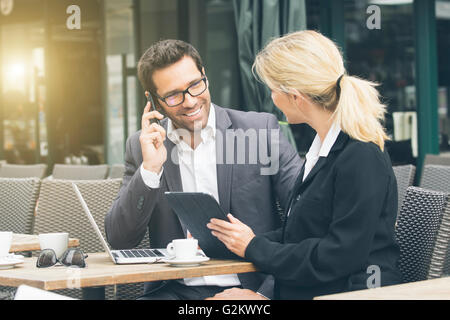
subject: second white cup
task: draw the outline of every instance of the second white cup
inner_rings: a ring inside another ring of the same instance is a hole
[[[167,250],[169,254],[175,256],[177,260],[178,259],[191,259],[195,257],[197,253],[198,244],[198,240],[196,239],[188,238],[190,239],[176,239],[167,245]]]
[[[39,234],[39,241],[41,250],[48,249],[53,249],[55,252],[57,257],[60,258],[65,251],[67,250],[68,246],[69,238],[69,234],[67,233],[46,233],[44,234]]]

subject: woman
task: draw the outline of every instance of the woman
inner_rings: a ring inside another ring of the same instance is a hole
[[[310,299],[316,296],[360,289],[381,285],[391,285],[401,282],[401,276],[397,268],[399,253],[394,230],[397,208],[397,186],[390,159],[384,148],[384,142],[388,138],[381,124],[387,107],[380,103],[375,84],[346,74],[341,54],[335,44],[329,39],[314,31],[299,31],[274,40],[259,53],[253,66],[259,76],[271,89],[273,102],[286,116],[289,123],[306,123],[314,129],[317,134],[306,156],[306,160],[291,194],[291,203],[285,214],[285,223],[281,229],[265,234],[256,236],[250,228],[232,216],[228,216],[230,222],[213,219],[208,225],[214,235],[219,239],[234,253],[254,263],[259,270],[275,276],[275,297],[279,299]],[[258,297],[256,293],[240,289],[231,289],[215,296],[227,299],[234,297],[247,298]]]

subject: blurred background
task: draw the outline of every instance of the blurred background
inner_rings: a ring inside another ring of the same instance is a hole
[[[420,164],[426,153],[450,154],[450,0],[173,0],[0,0],[0,160],[15,164],[48,163],[50,173],[55,163],[112,164],[123,162],[125,140],[130,134],[140,129],[140,117],[145,104],[144,93],[137,79],[136,66],[141,55],[155,41],[167,38],[178,38],[192,43],[203,57],[213,102],[221,106],[238,109],[272,112],[283,122],[283,117],[274,107],[266,89],[252,79],[250,69],[254,56],[270,38],[292,31],[307,29],[317,30],[330,37],[340,46],[345,57],[348,72],[380,83],[379,89],[383,100],[390,108],[385,125],[392,140],[387,145],[393,164]],[[306,153],[315,134],[307,125],[290,125],[295,144],[301,156]]]

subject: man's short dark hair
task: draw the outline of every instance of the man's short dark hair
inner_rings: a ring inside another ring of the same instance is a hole
[[[137,70],[139,79],[144,89],[152,92],[156,92],[156,88],[151,77],[155,71],[165,68],[179,61],[186,56],[191,57],[196,65],[199,71],[202,72],[203,64],[200,56],[197,50],[190,44],[180,40],[175,40],[170,39],[166,40],[161,40],[154,44],[143,54],[138,63]]]

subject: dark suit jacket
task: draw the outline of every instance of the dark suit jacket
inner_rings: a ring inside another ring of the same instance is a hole
[[[380,280],[382,286],[400,283],[401,277],[397,267],[399,248],[396,242],[394,227],[397,209],[397,184],[387,152],[383,152],[374,143],[365,143],[351,139],[347,134],[341,132],[327,157],[321,157],[303,183],[303,168],[291,193],[291,211],[284,226],[278,230],[257,236],[250,242],[245,254],[246,258],[253,262],[260,270],[275,275],[275,297],[281,299],[310,299],[315,296],[367,288],[367,282],[372,283],[372,271],[368,267],[374,264],[380,268]]]
[[[108,241],[112,247],[118,249],[135,247],[140,243],[148,228],[151,248],[165,248],[173,239],[186,237],[184,228],[164,197],[164,191],[182,191],[182,185],[179,166],[171,160],[172,150],[177,147],[168,139],[164,140],[168,156],[161,180],[160,188],[154,189],[148,188],[143,182],[139,168],[142,162],[142,154],[139,139],[140,131],[127,139],[125,162],[125,173],[120,191],[105,219],[105,229]],[[237,158],[232,164],[224,158],[223,165],[218,159],[217,172],[219,202],[225,212],[230,212],[243,222],[252,227],[255,233],[260,234],[281,227],[281,220],[276,208],[277,198],[282,206],[287,206],[288,192],[292,188],[301,166],[301,159],[280,131],[279,138],[279,171],[273,175],[261,175],[261,168],[267,167],[259,162],[255,164],[238,164]],[[226,138],[226,130],[249,129],[279,129],[278,122],[273,115],[265,113],[245,112],[222,108],[215,106],[217,130]],[[242,287],[254,290],[263,290],[265,295],[273,294],[273,278],[258,273],[238,274]],[[221,145],[216,142],[217,159],[222,158],[221,150],[231,141],[227,140]],[[146,287],[146,293],[159,284],[150,282]],[[271,143],[265,142],[264,146],[273,152]],[[238,145],[234,144],[235,157],[239,156],[236,151]],[[167,130],[167,120],[163,120],[162,124]],[[247,160],[249,155],[246,149]]]

